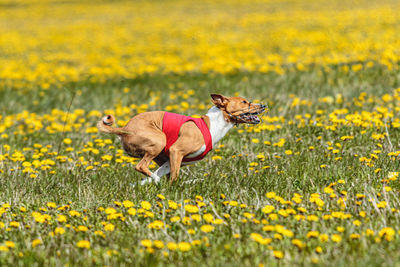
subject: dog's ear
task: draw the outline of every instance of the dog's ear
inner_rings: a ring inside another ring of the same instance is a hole
[[[212,102],[218,107],[224,107],[227,103],[229,101],[228,98],[222,95],[218,94],[211,94]]]

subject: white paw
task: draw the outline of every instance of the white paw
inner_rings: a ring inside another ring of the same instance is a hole
[[[150,178],[144,178],[140,183],[141,186],[145,185],[152,182],[152,179]]]

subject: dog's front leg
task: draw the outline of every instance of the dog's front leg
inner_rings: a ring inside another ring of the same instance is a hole
[[[181,165],[183,158],[184,157],[182,152],[178,149],[175,147],[171,147],[170,150],[170,159],[171,179],[171,183],[177,179],[178,178]]]

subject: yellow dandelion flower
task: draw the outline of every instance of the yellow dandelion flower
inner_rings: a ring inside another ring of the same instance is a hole
[[[9,248],[14,248],[15,247],[15,243],[12,241],[5,241],[5,246]]]
[[[56,208],[57,207],[56,203],[52,202],[48,202],[47,205],[47,207],[52,208]]]
[[[132,216],[136,215],[136,209],[134,208],[129,208],[128,210],[128,214],[132,215]]]
[[[55,234],[59,235],[63,235],[65,233],[65,229],[61,227],[57,227],[54,231]]]
[[[158,249],[160,249],[164,248],[164,244],[163,241],[158,240],[154,240],[153,242],[154,246]]]
[[[100,230],[96,230],[94,233],[95,235],[100,236],[104,238],[105,236],[104,232]]]
[[[122,202],[123,206],[126,208],[130,208],[134,206],[134,203],[128,200],[126,200]]]
[[[9,224],[10,227],[17,228],[20,226],[20,223],[16,221],[11,221]]]
[[[193,205],[185,205],[184,207],[187,212],[190,213],[195,213],[199,212],[199,208],[197,206]]]
[[[301,240],[297,239],[293,239],[291,242],[292,244],[296,246],[300,249],[304,248],[305,246]]]
[[[331,240],[336,243],[340,243],[342,239],[342,237],[341,236],[337,234],[333,234],[331,237]]]
[[[109,223],[105,225],[104,226],[104,230],[110,232],[114,231],[115,227],[115,225],[110,223]]]
[[[293,153],[293,151],[291,150],[285,150],[285,154],[288,155],[292,155]]]
[[[275,209],[274,207],[270,205],[267,205],[263,207],[262,210],[263,213],[268,214],[275,210]]]
[[[167,248],[172,251],[173,251],[177,250],[178,246],[175,242],[168,242],[167,244]]]
[[[153,243],[151,240],[147,239],[143,240],[140,241],[142,246],[146,247],[147,248],[152,247]]]
[[[152,207],[150,203],[147,201],[142,201],[141,203],[141,207],[146,210],[150,210],[151,206]]]
[[[77,242],[76,245],[77,247],[82,248],[90,249],[90,241],[86,240],[81,240]]]
[[[282,251],[280,251],[274,250],[273,252],[273,256],[277,259],[282,259],[284,255]]]
[[[191,244],[187,242],[180,242],[178,245],[179,250],[183,252],[187,252],[187,251],[191,250]]]
[[[36,239],[31,242],[31,246],[34,248],[39,245],[43,243],[42,242],[40,239]]]
[[[214,226],[210,225],[202,225],[200,228],[201,231],[207,233],[212,232],[215,228]]]
[[[68,145],[72,143],[72,140],[69,138],[65,138],[63,141],[63,143]]]
[[[57,218],[57,221],[61,223],[64,222],[68,221],[67,220],[67,217],[64,215],[59,214]]]

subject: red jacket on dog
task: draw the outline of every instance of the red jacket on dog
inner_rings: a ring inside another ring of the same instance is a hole
[[[203,159],[208,152],[212,149],[212,140],[211,135],[209,129],[203,119],[199,118],[195,118],[178,114],[167,112],[165,112],[163,119],[163,128],[162,130],[165,134],[167,138],[166,147],[165,145],[164,153],[169,157],[169,148],[175,143],[178,138],[179,132],[181,127],[185,122],[189,121],[193,121],[197,126],[200,130],[203,135],[206,148],[204,152],[198,156],[193,158],[185,158],[181,161],[186,162],[196,161]]]

